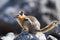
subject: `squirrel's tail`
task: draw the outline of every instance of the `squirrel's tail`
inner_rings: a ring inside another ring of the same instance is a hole
[[[52,23],[41,29],[40,28],[40,32],[46,33],[48,31],[54,28],[56,25],[58,21],[52,21]],[[39,31],[38,29],[37,31]]]
[[[44,28],[43,27],[40,31],[44,33],[54,28],[56,25],[58,21],[53,21],[52,23],[48,25]]]

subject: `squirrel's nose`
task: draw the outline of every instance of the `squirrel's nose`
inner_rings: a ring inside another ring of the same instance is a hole
[[[18,18],[19,15],[17,15],[13,18]]]

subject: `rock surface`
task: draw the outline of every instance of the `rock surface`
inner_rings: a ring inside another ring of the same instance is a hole
[[[35,35],[36,34],[31,34],[24,30],[25,31],[23,31],[13,40],[46,40],[46,38],[44,34],[40,32]]]
[[[47,39],[48,40],[58,40],[58,39],[50,35],[49,35]]]
[[[14,33],[11,32],[9,33],[5,36],[1,37],[1,40],[14,40],[15,36]]]

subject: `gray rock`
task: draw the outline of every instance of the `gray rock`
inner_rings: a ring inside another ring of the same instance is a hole
[[[13,40],[46,40],[46,38],[44,34],[40,32],[36,34],[32,34],[27,32],[28,31],[23,31]]]
[[[13,40],[15,37],[14,33],[11,32],[9,33],[5,36],[3,36],[2,35],[1,40]]]
[[[48,40],[59,40],[51,35],[49,35],[47,39]]]

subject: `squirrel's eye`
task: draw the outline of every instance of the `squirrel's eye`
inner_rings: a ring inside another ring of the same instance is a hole
[[[28,21],[28,19],[24,19],[24,21]]]

